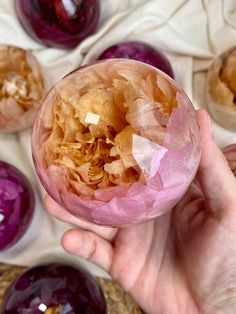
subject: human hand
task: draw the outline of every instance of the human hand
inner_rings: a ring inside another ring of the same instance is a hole
[[[172,211],[147,223],[119,229],[115,229],[97,226],[79,220],[55,203],[48,195],[45,199],[45,205],[49,212],[60,220],[66,221],[80,227],[66,232],[62,239],[62,244],[65,250],[72,254],[80,256],[93,262],[105,269],[134,299],[147,313],[153,314],[162,313],[166,314],[225,313],[236,313],[236,180],[231,172],[223,155],[216,145],[211,135],[209,117],[202,109],[197,112],[201,130],[203,151],[197,176],[197,181],[191,185],[187,193]]]

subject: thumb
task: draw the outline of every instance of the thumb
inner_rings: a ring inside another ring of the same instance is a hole
[[[236,201],[236,181],[223,154],[217,146],[212,136],[211,131],[211,124],[210,119],[206,111],[201,109],[197,111],[197,115],[200,127],[202,143],[202,151],[201,158],[197,175],[197,178],[200,184],[203,193],[211,210],[215,211],[219,209],[225,208],[229,206],[231,207]]]

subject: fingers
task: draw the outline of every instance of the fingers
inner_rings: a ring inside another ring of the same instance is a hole
[[[199,188],[196,184],[192,183],[183,197],[178,203],[176,207],[179,210],[184,209],[185,207],[189,202],[203,197],[203,195]]]
[[[207,200],[210,203],[216,207],[220,207],[221,208],[227,204],[231,204],[235,202],[236,186],[236,181],[231,171],[223,154],[217,146],[211,134],[210,119],[206,111],[202,110],[198,110],[197,114],[200,126],[202,142],[202,152],[197,178],[200,183],[201,189]]]
[[[112,240],[115,235],[117,231],[115,228],[111,228],[95,225],[77,218],[71,214],[66,210],[60,206],[48,195],[46,195],[44,199],[44,203],[45,207],[49,213],[58,219],[65,222],[72,224],[81,228],[89,230],[95,232],[106,239],[111,240]]]
[[[83,230],[70,230],[66,232],[62,238],[62,245],[65,250],[70,254],[77,255],[90,261],[96,264],[108,272],[110,270],[113,257],[113,249],[112,244],[108,241],[92,232]]]
[[[190,186],[183,198],[178,203],[175,207],[172,213],[172,214],[174,218],[174,223],[176,230],[178,234],[182,234],[189,231],[189,227],[193,228],[196,224],[196,219],[199,223],[199,217],[200,211],[203,215],[204,213],[202,212],[206,210],[204,205],[205,199],[199,187],[198,181],[197,184],[193,183]]]

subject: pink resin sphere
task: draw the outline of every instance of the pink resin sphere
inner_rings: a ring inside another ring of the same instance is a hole
[[[99,56],[98,60],[110,59],[115,58],[120,58],[131,59],[146,63],[151,65],[155,67],[164,72],[171,77],[174,78],[174,74],[170,63],[164,54],[159,51],[153,47],[145,43],[139,42],[134,42],[125,42],[114,45],[108,48]]]
[[[33,130],[32,145],[34,162],[39,177],[47,192],[71,213],[79,218],[98,224],[117,227],[146,221],[170,210],[183,195],[195,176],[200,156],[200,133],[194,108],[186,95],[169,76],[149,65],[134,60],[112,59],[85,66],[73,72],[57,83],[47,95],[37,117]]]
[[[4,250],[10,247],[16,243],[24,234],[30,224],[34,209],[34,204],[35,202],[33,190],[30,184],[24,175],[17,169],[11,165],[5,162],[0,161],[0,251]]]
[[[99,0],[65,0],[16,0],[16,11],[21,23],[27,32],[36,40],[42,43],[53,47],[64,48],[71,48],[76,46],[85,38],[93,33],[97,26],[100,14],[100,4]]]

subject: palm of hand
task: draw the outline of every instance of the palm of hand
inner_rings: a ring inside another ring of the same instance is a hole
[[[148,313],[206,313],[217,313],[217,307],[227,307],[228,298],[225,289],[225,280],[232,281],[232,278],[227,278],[227,269],[230,276],[236,276],[236,270],[232,273],[231,259],[227,257],[233,254],[229,246],[234,246],[233,233],[224,228],[213,213],[206,210],[205,200],[200,193],[189,191],[182,203],[187,199],[188,203],[179,205],[172,214],[166,214],[155,220],[145,224],[119,230],[115,237],[113,256],[109,271],[114,279],[118,281]],[[226,297],[216,302],[218,295]],[[218,271],[219,267],[225,271],[223,275]],[[227,247],[224,241],[227,237]],[[235,286],[235,280],[231,283]]]
[[[236,233],[231,227],[232,223],[232,217],[216,213],[212,212],[201,192],[194,184],[172,213],[164,215],[155,220],[145,224],[119,230],[114,239],[114,249],[112,261],[109,270],[111,274],[139,303],[148,313],[217,313],[224,309],[225,314],[228,308],[233,314],[236,310],[230,302],[231,297],[230,292],[235,290],[236,269],[235,265],[236,261],[235,251]]]

